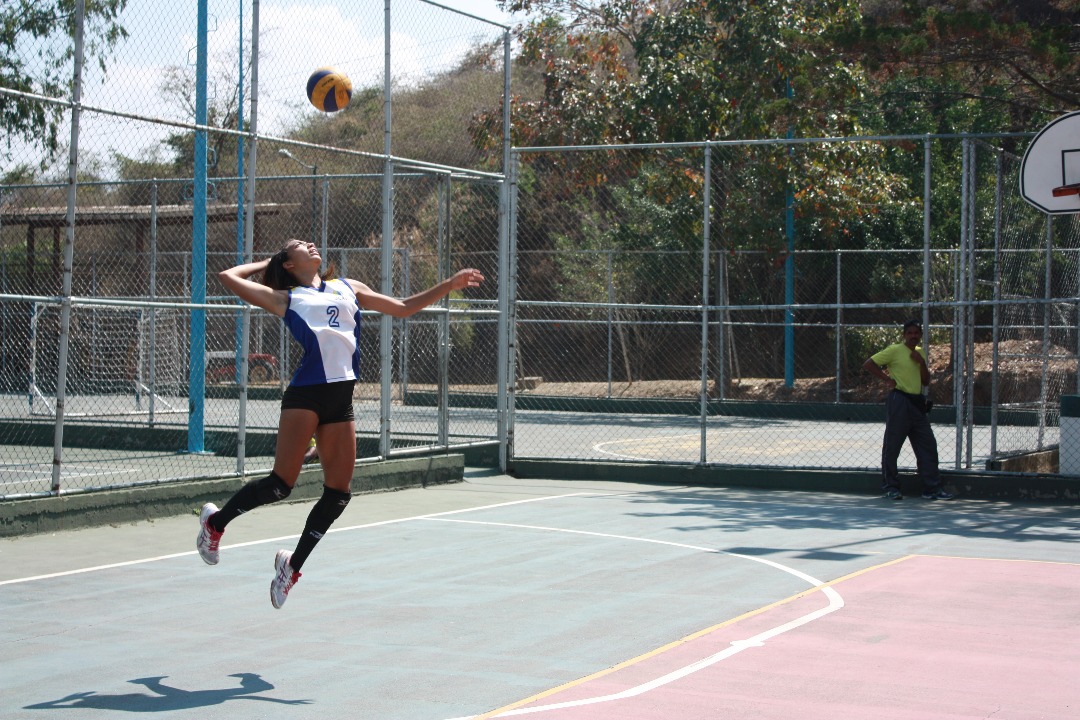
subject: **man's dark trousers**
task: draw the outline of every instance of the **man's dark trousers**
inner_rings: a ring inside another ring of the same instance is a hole
[[[886,425],[882,453],[883,490],[895,489],[900,490],[897,463],[898,456],[905,441],[910,440],[916,458],[917,472],[922,481],[924,492],[938,489],[941,484],[938,463],[937,444],[927,414],[916,404],[917,398],[893,389],[886,398]]]

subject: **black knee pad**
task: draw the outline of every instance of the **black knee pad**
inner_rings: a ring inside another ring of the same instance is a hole
[[[351,493],[335,490],[324,486],[323,493],[310,512],[306,529],[312,530],[320,534],[324,534],[334,522],[341,516],[351,499]]]
[[[261,504],[267,504],[283,500],[289,496],[292,489],[282,478],[272,471],[269,475],[259,480],[254,482],[254,487],[257,497]]]

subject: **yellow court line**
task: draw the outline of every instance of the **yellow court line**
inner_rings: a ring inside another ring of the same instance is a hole
[[[1080,562],[1024,559],[991,557],[989,558],[980,557],[927,554],[921,554],[910,557],[921,557],[945,559],[968,560],[988,561],[1018,563],[1024,563],[1045,564],[1071,566],[1080,566]]]
[[[600,678],[659,655],[681,645],[733,624],[810,595],[814,593],[871,571],[894,565],[919,555],[908,555],[857,571],[809,589],[701,630],[608,668],[569,682],[480,715],[473,716],[472,720],[487,720],[590,681]]]

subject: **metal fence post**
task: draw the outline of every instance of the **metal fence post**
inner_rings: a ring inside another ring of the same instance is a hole
[[[794,193],[789,184],[786,188],[785,215],[785,230],[787,255],[784,265],[785,288],[784,337],[785,357],[784,361],[785,373],[784,386],[793,389],[795,382],[795,344],[794,313],[791,308],[795,303],[795,245],[794,206],[795,202]],[[789,146],[789,156],[794,157],[794,146]]]
[[[612,395],[613,375],[613,306],[614,302],[613,273],[613,250],[605,250],[606,266],[606,283],[608,306],[606,310],[607,334],[607,398],[611,399]]]
[[[1046,214],[1045,254],[1044,269],[1045,276],[1044,285],[1042,360],[1040,383],[1040,396],[1038,418],[1038,437],[1037,448],[1042,449],[1045,445],[1046,418],[1048,399],[1048,371],[1050,347],[1050,326],[1052,287],[1053,229],[1053,218],[1052,214]]]
[[[448,311],[439,315],[437,323],[438,373],[438,398],[437,441],[440,446],[449,446],[449,363],[451,338],[449,309],[451,300],[448,294],[441,303]],[[437,275],[440,280],[450,275],[450,237],[452,180],[450,173],[439,178],[438,190],[437,249]]]
[[[380,315],[380,411],[379,434],[379,457],[387,458],[391,449],[391,439],[390,435],[392,388],[391,382],[393,363],[393,318],[388,315]],[[384,168],[382,203],[381,291],[385,295],[393,295],[392,269],[393,263],[393,184],[394,162],[387,157]]]
[[[260,0],[252,0],[251,75],[250,91],[251,114],[249,128],[250,141],[246,177],[238,178],[238,185],[243,184],[246,188],[243,198],[245,204],[243,229],[244,235],[243,260],[249,261],[253,258],[256,203],[257,150],[259,87],[259,60]],[[251,321],[251,306],[246,303],[240,303],[241,310],[240,331],[240,357],[245,361],[240,363],[239,419],[236,438],[237,444],[236,472],[243,476],[246,466],[246,444],[248,385],[248,364],[246,360],[250,347]],[[279,386],[283,392],[285,386],[285,374],[287,366],[283,328],[279,324]],[[261,331],[258,336],[260,349],[262,336]]]
[[[499,467],[505,473],[513,456],[513,427],[512,416],[514,400],[514,362],[516,336],[514,314],[511,307],[511,248],[516,222],[514,200],[516,196],[516,168],[518,160],[512,156],[511,145],[510,86],[511,36],[507,27],[503,34],[502,161],[503,178],[499,186],[498,261],[499,286],[498,291],[498,308],[499,314],[497,360],[496,398],[497,432],[499,444]]]
[[[151,186],[151,196],[150,227],[149,238],[150,242],[149,255],[149,298],[151,302],[155,302],[157,298],[158,206],[158,184],[155,180]],[[154,307],[150,307],[149,343],[150,347],[149,357],[148,398],[149,426],[153,428],[155,420],[156,383],[156,360],[157,356],[156,337],[156,327],[157,311]]]
[[[699,462],[704,465],[707,461],[708,380],[709,360],[708,346],[709,312],[710,299],[709,294],[710,276],[709,272],[710,256],[710,247],[711,163],[712,157],[710,144],[704,146],[704,177],[702,197],[703,204],[702,271],[701,326],[700,372],[700,449]]]
[[[929,314],[930,290],[931,246],[931,196],[932,184],[931,180],[932,162],[932,144],[928,134],[924,141],[924,175],[923,182],[924,186],[923,219],[923,284],[922,293],[923,299],[922,318],[923,326],[926,330],[926,335],[924,339],[924,348],[929,356],[931,337],[931,328]]]
[[[384,0],[384,72],[383,76],[384,136],[384,160],[382,188],[381,293],[393,296],[392,271],[393,217],[392,205],[394,164],[391,159],[392,145],[391,24],[391,0]],[[385,459],[389,455],[391,442],[390,433],[393,320],[389,315],[380,315],[380,397],[379,456]]]
[[[515,316],[511,294],[511,275],[513,271],[511,259],[512,227],[516,220],[516,207],[512,199],[516,196],[517,168],[518,159],[514,158],[510,165],[510,176],[500,184],[499,193],[498,302],[499,322],[497,336],[497,371],[496,386],[497,432],[499,443],[499,468],[505,473],[513,456],[513,439],[512,416],[515,398],[515,384],[513,380],[516,335],[514,326]]]
[[[207,207],[207,130],[196,129],[194,141],[194,168],[192,202],[192,266],[191,301],[194,305],[206,303]],[[189,351],[189,406],[187,451],[191,453],[205,452],[206,309],[196,308],[191,311]],[[205,128],[208,121],[208,0],[199,0],[198,7],[195,96],[195,123]]]
[[[835,348],[835,400],[838,404],[841,400],[842,364],[843,311],[842,306],[842,260],[843,250],[836,250],[836,289],[835,293],[836,301]]]
[[[968,191],[968,264],[967,285],[963,300],[968,304],[964,313],[967,331],[964,335],[964,350],[968,354],[967,371],[964,375],[964,395],[968,400],[964,422],[966,429],[967,446],[964,450],[964,463],[971,471],[972,451],[972,442],[974,435],[975,411],[975,274],[977,270],[975,259],[975,237],[977,229],[976,182],[978,175],[978,145],[974,141],[968,143],[968,152],[971,156],[970,171],[970,187]]]
[[[964,137],[961,141],[961,187],[960,210],[960,243],[953,269],[953,280],[954,290],[952,342],[953,384],[953,403],[956,411],[955,424],[955,439],[954,468],[961,468],[963,448],[963,402],[962,379],[964,375],[964,355],[962,346],[963,330],[963,313],[961,309],[965,273],[964,264],[966,257],[964,250],[968,219],[969,164],[970,160],[967,150],[968,140]]]
[[[1002,208],[1004,188],[1004,151],[998,148],[997,153],[995,195],[994,222],[993,298],[992,317],[992,345],[993,349],[991,373],[991,390],[990,403],[991,407],[990,426],[990,457],[996,457],[997,451],[999,384],[999,375],[998,364],[999,358],[1001,283]]]
[[[61,487],[61,476],[64,429],[64,414],[70,341],[72,274],[74,251],[75,214],[78,180],[78,160],[84,44],[83,39],[85,12],[85,0],[76,0],[75,11],[74,64],[72,86],[71,122],[67,188],[66,228],[63,260],[61,320],[58,355],[58,368],[51,490],[52,494],[59,494]]]

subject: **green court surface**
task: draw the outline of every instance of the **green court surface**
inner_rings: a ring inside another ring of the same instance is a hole
[[[1075,507],[964,500],[948,503],[818,493],[716,489],[642,483],[523,480],[471,470],[462,483],[358,496],[313,554],[284,608],[273,610],[268,597],[274,553],[294,545],[311,503],[266,506],[237,519],[224,534],[221,564],[207,567],[194,552],[197,518],[191,516],[0,540],[0,598],[5,620],[0,631],[1,716],[5,718],[102,718],[143,711],[161,718],[281,718],[343,717],[413,720],[516,716],[530,701],[543,718],[590,717],[578,705],[559,709],[535,699],[571,686],[592,693],[585,680],[621,667],[650,668],[641,658],[663,658],[687,679],[702,678],[674,649],[777,609],[799,602],[831,607],[829,623],[860,622],[860,636],[875,637],[872,607],[852,591],[845,606],[827,598],[849,594],[842,580],[914,556],[948,556],[960,563],[991,560],[1025,566],[1036,564],[1063,583],[1076,577],[1080,511]],[[714,717],[738,716],[763,688],[738,683],[737,664],[710,664],[708,684],[690,692],[641,678],[637,693],[591,717],[688,717],[679,704],[691,696]],[[1039,632],[1047,651],[1026,662],[1080,663],[1076,629],[1045,613],[1052,627],[1040,628],[1040,604],[1054,599],[1025,594],[1024,633]],[[884,691],[860,695],[858,709],[836,708],[831,717],[922,717]],[[980,717],[1024,704],[1011,687],[981,695],[961,717]],[[799,661],[783,701],[798,707],[799,689],[821,684],[826,663]],[[965,650],[970,669],[1007,662],[993,643],[980,641]],[[765,638],[753,651],[775,669],[797,658],[783,643]],[[976,622],[941,606],[926,609],[935,624],[958,629]],[[904,667],[905,699],[939,680],[912,667]],[[904,584],[904,575],[876,574],[896,580],[883,591],[916,601],[926,589]],[[980,598],[1009,618],[1013,593],[991,592]],[[812,618],[783,636],[793,640],[829,627]],[[1002,634],[1002,627],[975,627],[976,638]],[[846,652],[843,629],[825,633]],[[1049,717],[1075,717],[1076,703]]]

